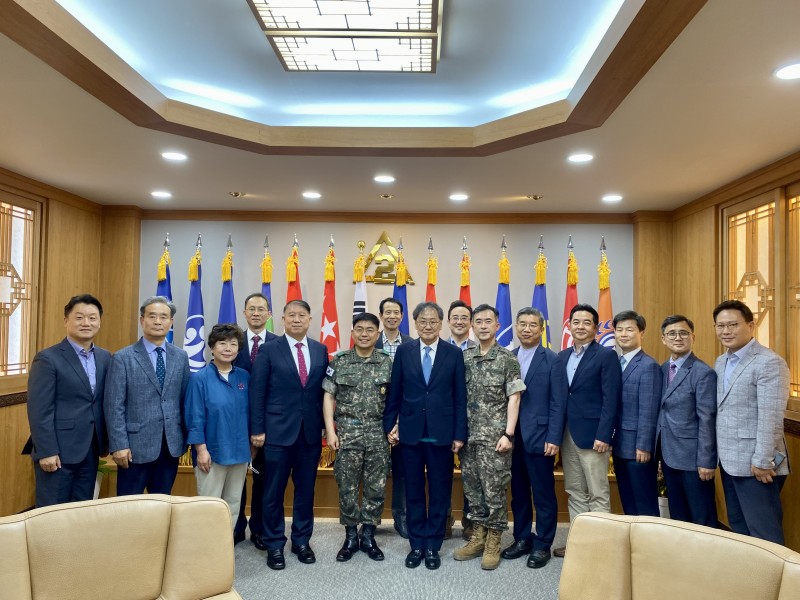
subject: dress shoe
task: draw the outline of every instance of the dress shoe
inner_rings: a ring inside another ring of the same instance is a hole
[[[342,547],[336,555],[336,560],[339,562],[344,562],[350,560],[355,552],[359,550],[359,542],[357,528],[356,526],[346,526],[346,538]]]
[[[262,535],[254,533],[251,533],[250,539],[257,549],[264,551],[268,550],[267,544]]]
[[[384,554],[378,546],[374,538],[375,529],[375,525],[363,524],[361,530],[359,541],[360,548],[363,552],[367,553],[369,558],[375,561],[380,561],[384,560]]]
[[[425,551],[425,565],[427,569],[431,570],[435,570],[439,568],[441,564],[441,560],[438,551],[429,549]]]
[[[551,555],[549,551],[543,550],[536,550],[531,552],[528,558],[527,563],[528,567],[536,569],[545,566],[550,559]]]
[[[267,558],[266,562],[268,567],[273,570],[281,570],[285,568],[285,561],[283,549],[271,549],[267,550]]]
[[[552,554],[556,557],[563,558],[565,557],[566,549],[566,547],[561,547],[553,550]]]
[[[297,555],[299,561],[305,564],[312,564],[316,562],[315,552],[311,549],[310,545],[306,544],[298,545],[292,544],[291,548],[291,552]]]
[[[415,568],[419,566],[422,561],[424,554],[422,550],[418,549],[413,549],[408,554],[405,560],[405,566],[408,568]]]
[[[517,540],[510,546],[504,550],[501,555],[503,559],[507,559],[509,560],[516,559],[531,553],[532,549],[532,541],[529,539],[523,539],[521,540]]]
[[[245,540],[246,536],[244,530],[240,531],[234,531],[233,534],[233,541],[234,545],[235,545]]]
[[[397,515],[394,519],[394,528],[399,535],[404,539],[408,539],[407,520],[405,515]]]

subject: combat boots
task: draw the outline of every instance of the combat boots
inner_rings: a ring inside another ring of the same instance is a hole
[[[346,538],[344,544],[337,554],[336,559],[339,562],[344,562],[350,560],[355,552],[359,550],[359,541],[358,537],[357,526],[346,526]]]
[[[499,565],[501,557],[501,552],[500,547],[502,531],[501,530],[489,529],[486,537],[485,550],[484,550],[481,562],[481,568],[484,570],[495,570]]]
[[[477,523],[473,523],[473,533],[468,543],[464,546],[455,550],[453,555],[455,560],[463,561],[479,557],[484,553],[487,531],[483,524]]]
[[[375,525],[363,524],[361,528],[360,541],[360,547],[362,551],[367,553],[369,558],[376,561],[380,561],[384,560],[384,554],[379,548],[374,538],[375,529],[376,529]]]

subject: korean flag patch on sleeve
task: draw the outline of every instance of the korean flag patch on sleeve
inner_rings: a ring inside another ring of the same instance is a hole
[[[332,377],[333,376],[335,371],[334,370],[331,366],[328,366],[326,372],[326,374],[328,377]]]

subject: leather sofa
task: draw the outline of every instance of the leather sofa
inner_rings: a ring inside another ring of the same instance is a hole
[[[233,589],[234,559],[229,508],[223,500],[205,497],[186,498],[161,495],[141,495],[56,505],[0,519],[0,600],[126,600],[131,599],[187,600],[192,599],[241,600],[241,596]]]
[[[558,594],[561,600],[623,600],[632,599],[663,600],[724,599],[747,600],[797,600],[800,596],[800,555],[781,545],[745,536],[683,522],[652,517],[636,517],[585,512],[575,519],[570,529]]]

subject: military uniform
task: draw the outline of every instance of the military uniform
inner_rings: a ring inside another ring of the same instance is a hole
[[[336,405],[334,414],[340,446],[334,465],[334,475],[339,488],[340,522],[346,526],[355,526],[359,524],[376,525],[380,523],[390,462],[389,445],[383,430],[382,419],[392,371],[392,360],[388,353],[382,350],[374,350],[371,356],[366,358],[358,356],[354,348],[337,354],[331,362],[323,382],[323,389],[335,397]],[[363,480],[363,496],[361,508],[358,503],[359,486]]]
[[[500,453],[494,449],[506,429],[508,397],[515,393],[524,391],[526,387],[520,376],[520,366],[513,353],[496,344],[483,356],[478,346],[464,351],[467,391],[467,405],[469,436],[467,442],[460,452],[463,486],[470,505],[469,519],[491,530],[505,530],[508,524],[506,489],[510,481],[512,452]]]

